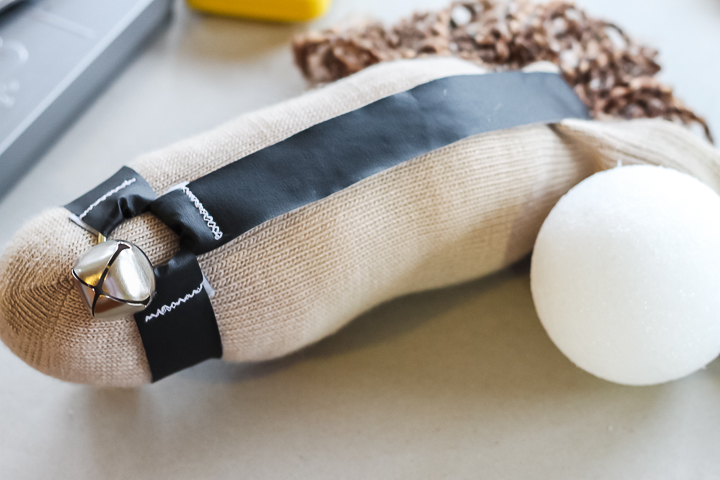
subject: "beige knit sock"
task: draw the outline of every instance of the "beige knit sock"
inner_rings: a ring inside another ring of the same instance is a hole
[[[682,169],[720,190],[720,153],[680,127],[660,119],[611,123],[568,121],[555,126],[536,125],[475,136],[386,170],[324,199],[268,221],[222,247],[199,258],[203,270],[217,292],[212,301],[220,329],[225,361],[255,361],[283,356],[327,336],[364,311],[397,296],[465,281],[501,269],[529,253],[542,221],[560,196],[590,173],[618,164],[651,163]],[[13,352],[36,369],[63,380],[102,385],[132,386],[150,382],[150,371],[133,317],[107,322],[91,319],[72,283],[70,273],[74,261],[94,244],[94,238],[70,221],[66,209],[56,207],[26,224],[7,248],[0,262],[0,337]],[[242,117],[212,131],[142,157],[130,163],[160,195],[173,184],[194,179],[315,124],[425,82],[444,76],[478,72],[478,67],[455,59],[426,59],[381,64],[287,102]],[[177,251],[177,236],[149,213],[122,224],[111,236],[133,242],[145,251],[154,264],[166,261]]]

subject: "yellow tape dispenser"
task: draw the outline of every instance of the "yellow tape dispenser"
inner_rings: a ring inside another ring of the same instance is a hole
[[[251,18],[265,20],[290,22],[310,20],[324,14],[329,6],[331,0],[187,0],[188,5],[193,8],[215,14]]]

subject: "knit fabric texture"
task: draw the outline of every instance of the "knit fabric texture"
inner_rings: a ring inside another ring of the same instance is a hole
[[[647,163],[672,167],[700,178],[717,191],[720,187],[720,153],[682,127],[662,120],[604,122],[569,120],[556,125],[535,125],[477,135],[411,160],[366,179],[324,199],[265,222],[226,245],[199,258],[200,265],[217,293],[212,300],[221,335],[225,361],[261,361],[283,356],[326,337],[363,312],[383,302],[405,294],[459,283],[497,271],[529,254],[544,218],[559,198],[575,184],[596,171],[616,166]],[[97,242],[94,237],[68,220],[68,211],[55,207],[31,221],[19,231],[0,259],[0,337],[13,352],[39,371],[67,381],[100,385],[135,386],[150,382],[150,370],[133,317],[103,322],[91,318],[72,282],[70,271],[75,260]],[[451,75],[482,73],[479,67],[454,58],[434,58],[380,64],[289,101],[241,117],[214,130],[141,157],[129,164],[160,194],[180,182],[192,180],[320,122],[429,81]],[[150,213],[125,222],[111,236],[137,244],[155,265],[167,261],[178,249],[178,237]]]

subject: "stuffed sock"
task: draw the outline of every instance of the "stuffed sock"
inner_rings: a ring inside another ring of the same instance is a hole
[[[287,355],[329,335],[366,310],[398,296],[467,281],[503,268],[529,254],[541,223],[557,200],[574,185],[594,172],[621,164],[649,163],[673,167],[697,177],[720,190],[720,154],[680,126],[659,119],[612,122],[569,120],[553,125],[531,125],[472,136],[376,174],[320,200],[266,221],[230,242],[199,257],[200,266],[216,292],[212,300],[226,362],[259,361]],[[135,386],[151,381],[151,372],[133,316],[113,321],[99,321],[90,315],[72,282],[70,271],[76,259],[96,243],[95,237],[68,220],[68,210],[55,207],[31,221],[19,231],[0,259],[0,337],[13,352],[37,370],[64,380],[98,385]],[[439,58],[378,64],[350,77],[281,104],[243,116],[212,131],[139,158],[129,164],[160,194],[181,182],[190,181],[324,121],[391,95],[444,76],[481,73],[478,66],[455,59]],[[111,235],[138,245],[155,265],[168,261],[178,250],[178,236],[150,212],[122,223]]]

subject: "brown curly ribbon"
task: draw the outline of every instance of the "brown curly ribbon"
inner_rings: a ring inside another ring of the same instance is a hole
[[[672,88],[654,78],[661,68],[656,61],[657,51],[636,42],[616,25],[587,15],[570,2],[557,0],[538,5],[525,0],[506,2],[494,0],[454,2],[438,12],[417,13],[389,28],[376,21],[367,21],[358,25],[296,35],[293,47],[296,62],[309,82],[315,84],[330,82],[349,75],[379,62],[435,55],[460,57],[493,70],[515,70],[537,61],[550,61],[559,66],[565,79],[574,89],[596,119],[613,118],[661,118],[686,124],[698,123],[712,143],[712,136],[706,121],[684,105],[673,93]]]

